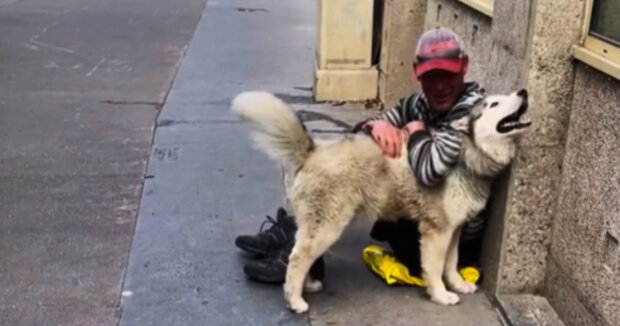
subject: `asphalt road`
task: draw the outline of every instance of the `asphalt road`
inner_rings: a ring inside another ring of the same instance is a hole
[[[105,0],[27,0],[21,1],[1,0],[0,5],[0,182],[0,325],[81,325],[117,325],[120,314],[119,304],[121,286],[134,227],[144,173],[151,146],[155,119],[165,99],[180,61],[193,34],[205,4],[205,0]]]

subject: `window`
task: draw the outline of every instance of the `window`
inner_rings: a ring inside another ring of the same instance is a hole
[[[493,1],[495,0],[457,0],[473,8],[478,11],[479,11],[488,16],[491,17],[493,13]]]
[[[586,0],[586,9],[581,41],[579,45],[574,46],[574,56],[579,60],[620,80],[620,0]]]
[[[605,40],[617,46],[620,46],[620,0],[598,0],[593,3],[592,13],[590,27],[590,33],[597,37]]]

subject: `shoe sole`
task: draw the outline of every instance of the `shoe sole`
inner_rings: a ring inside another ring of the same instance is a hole
[[[263,283],[278,284],[283,284],[284,282],[284,278],[282,277],[278,277],[268,276],[264,274],[256,273],[256,271],[250,271],[246,268],[244,266],[244,272],[247,277],[252,280]]]
[[[285,281],[281,279],[269,278],[265,277],[253,276],[248,275],[248,279],[249,277],[250,279],[261,283],[276,284],[283,284],[284,282]]]
[[[248,278],[262,283],[283,284],[285,281],[283,277],[272,277],[262,274],[254,272],[249,272],[244,266],[244,272]],[[312,279],[319,281],[324,282],[325,274],[325,269],[324,262],[321,256],[311,267],[309,273]]]
[[[256,248],[251,246],[248,246],[244,245],[237,240],[235,240],[235,245],[240,249],[248,253],[258,256],[266,256],[267,253],[262,250]]]

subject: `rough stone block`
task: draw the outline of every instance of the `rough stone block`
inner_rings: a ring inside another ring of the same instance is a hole
[[[563,151],[563,147],[533,147],[522,145],[513,166],[508,201],[506,211],[502,258],[500,265],[499,292],[506,293],[537,293],[542,289],[548,248],[550,240],[551,220],[555,208],[553,204],[557,195],[557,191],[561,174],[561,167]]]
[[[539,296],[538,295],[501,295],[497,298],[501,310],[507,322],[511,326],[564,326],[564,324],[546,298]]]
[[[562,273],[569,276],[573,285],[580,294],[579,301],[588,308],[588,314],[599,315],[611,325],[620,325],[620,293],[617,288],[620,283],[620,247],[618,242],[620,195],[620,159],[617,148],[617,143],[620,138],[620,129],[617,124],[620,118],[616,103],[620,102],[619,83],[594,69],[578,66],[575,83],[575,95],[572,107],[572,117],[568,133],[562,179],[559,189],[559,197],[554,220],[551,247],[551,253]],[[560,296],[554,295],[553,304],[566,305],[566,310],[573,310],[568,306],[573,301],[562,301]]]
[[[544,294],[559,315],[567,326],[581,326],[585,325],[592,326],[605,326],[618,325],[604,322],[599,316],[593,315],[591,311],[592,307],[583,302],[583,295],[578,288],[565,273],[563,273],[552,256],[548,262],[548,264],[545,283],[546,283]]]

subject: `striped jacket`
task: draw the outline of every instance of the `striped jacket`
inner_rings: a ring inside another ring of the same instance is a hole
[[[458,162],[462,141],[462,131],[453,129],[449,123],[469,114],[474,105],[484,98],[484,91],[476,82],[468,82],[464,93],[452,109],[446,113],[439,113],[429,109],[423,94],[413,94],[400,100],[395,107],[381,114],[360,123],[353,130],[358,131],[364,123],[373,120],[385,119],[398,128],[403,128],[407,123],[418,120],[424,121],[426,127],[434,129],[434,136],[425,130],[415,132],[410,137],[407,145],[409,162],[418,181],[424,186],[432,187],[441,183],[450,170]]]

